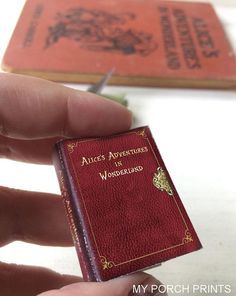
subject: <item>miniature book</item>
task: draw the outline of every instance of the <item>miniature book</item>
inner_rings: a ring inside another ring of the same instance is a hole
[[[181,201],[163,161],[148,127],[142,127],[108,137],[81,139],[70,139],[57,142],[54,157],[54,163],[60,184],[61,191],[75,246],[77,251],[84,280],[89,281],[103,281],[158,265],[164,261],[201,249],[201,244]]]

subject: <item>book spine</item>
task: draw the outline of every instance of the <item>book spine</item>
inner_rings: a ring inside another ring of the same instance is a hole
[[[79,222],[79,217],[76,217],[75,207],[73,204],[72,189],[71,191],[70,186],[68,178],[65,167],[65,161],[61,149],[58,143],[56,150],[53,155],[53,161],[56,171],[57,176],[59,181],[60,188],[64,206],[68,220],[70,229],[75,247],[77,252],[78,256],[83,277],[84,281],[91,281],[95,280],[94,276],[89,264],[88,265],[89,260],[89,256],[88,256],[86,251],[86,247],[83,241],[83,232],[82,227]]]

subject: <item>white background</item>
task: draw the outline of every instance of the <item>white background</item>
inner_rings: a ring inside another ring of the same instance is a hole
[[[168,169],[191,219],[198,233],[204,248],[200,251],[167,262],[159,267],[149,271],[166,284],[231,284],[233,289],[232,296],[236,291],[236,158],[236,92],[230,91],[165,89],[153,88],[107,87],[106,92],[126,92],[130,109],[134,112],[135,118],[134,126],[149,125],[152,131]],[[59,248],[43,247],[16,242],[0,249],[0,261],[46,266],[63,273],[80,274],[79,264],[74,248]],[[53,167],[26,164],[5,160],[0,160],[0,185],[31,190],[59,193],[58,184]],[[3,54],[24,2],[23,0],[0,1],[0,57]],[[236,52],[236,1],[213,1],[233,46]],[[72,85],[84,90],[86,86]]]

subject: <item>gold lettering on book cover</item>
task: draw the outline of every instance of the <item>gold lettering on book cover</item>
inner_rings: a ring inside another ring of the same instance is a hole
[[[62,170],[60,170],[59,173],[60,184],[61,192],[66,210],[67,215],[72,234],[73,234],[73,239],[78,242],[79,240],[79,238],[77,232],[77,228],[75,224],[72,212],[70,200],[68,200],[68,195],[67,190],[65,184],[65,182]]]
[[[153,180],[153,185],[158,189],[161,191],[165,191],[171,196],[173,196],[173,191],[171,187],[168,179],[167,178],[165,171],[160,167],[157,168],[157,173],[154,173]]]

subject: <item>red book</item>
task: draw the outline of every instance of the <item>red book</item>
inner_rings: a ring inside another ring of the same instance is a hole
[[[220,22],[213,8],[210,4],[195,2],[186,2],[151,0],[59,0],[55,1],[41,0],[27,0],[2,62],[2,68],[7,71],[33,75],[58,81],[86,83],[94,83],[110,70],[115,69],[110,84],[176,87],[231,88],[236,88],[236,67],[235,56]]]
[[[173,184],[148,127],[143,127],[109,137],[82,139],[63,140],[56,145],[56,151],[54,155],[54,162],[60,183],[63,198],[75,244],[78,254],[84,279],[88,281],[103,281],[150,267],[165,261],[197,250],[201,248],[201,244]]]

